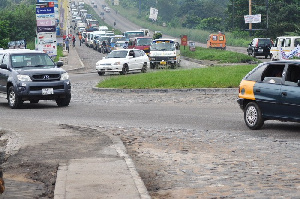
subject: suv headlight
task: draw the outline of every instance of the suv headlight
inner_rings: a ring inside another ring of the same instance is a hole
[[[17,75],[18,80],[21,81],[32,81],[30,77],[31,76],[25,75]]]
[[[68,80],[69,79],[69,75],[66,71],[66,73],[61,74],[61,76],[60,80]]]

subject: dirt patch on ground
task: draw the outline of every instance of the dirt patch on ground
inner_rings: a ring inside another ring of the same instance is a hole
[[[53,198],[58,166],[62,163],[72,159],[87,157],[92,157],[105,146],[109,145],[113,142],[106,136],[105,136],[95,129],[83,127],[77,127],[66,125],[60,125],[61,130],[66,130],[70,132],[70,136],[65,136],[57,137],[46,143],[39,144],[34,146],[29,146],[20,149],[17,153],[13,155],[2,159],[3,164],[2,164],[6,186],[6,192],[3,194],[6,199],[15,198],[24,198],[22,199],[36,198],[40,199]]]

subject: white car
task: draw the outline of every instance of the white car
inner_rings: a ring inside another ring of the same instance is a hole
[[[123,49],[121,50],[114,50],[101,60],[96,63],[96,69],[99,75],[104,75],[106,71],[107,72],[118,72],[123,75],[124,75],[131,71],[140,71],[143,73],[145,73],[150,64],[149,63],[149,59],[148,57],[143,50],[135,49]]]

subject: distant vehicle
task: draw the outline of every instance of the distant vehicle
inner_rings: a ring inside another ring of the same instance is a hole
[[[255,57],[258,56],[264,56],[266,59],[269,55],[271,57],[270,49],[273,44],[272,40],[269,38],[254,38],[249,45],[247,49],[248,55],[251,56]]]
[[[124,49],[120,50],[114,50],[101,60],[96,63],[96,69],[99,75],[103,75],[107,72],[118,72],[122,75],[124,75],[131,71],[140,71],[144,73],[147,71],[149,60],[148,56],[144,53],[144,51],[136,49]]]
[[[284,61],[279,61],[267,62],[260,64],[245,76],[242,80],[239,87],[239,98],[237,101],[244,114],[244,121],[249,128],[253,130],[260,129],[266,120],[274,120],[287,121],[300,122],[300,60],[286,60]]]
[[[105,12],[109,13],[110,12],[110,8],[106,6],[104,9]]]
[[[150,67],[151,69],[158,68],[159,65],[168,66],[166,67],[174,68],[178,67],[180,63],[180,46],[178,42],[175,41],[177,40],[171,39],[154,39],[151,44],[150,49],[149,57],[150,61]]]
[[[120,41],[124,41],[125,43],[126,39],[125,36],[121,35],[114,35],[116,36],[112,36],[111,39],[110,43],[112,48],[113,48],[116,42]]]
[[[126,42],[128,41],[118,41],[113,45],[115,46],[111,48],[114,50],[116,50],[127,49],[127,45]]]
[[[71,85],[68,73],[62,69],[63,63],[58,61],[56,65],[46,53],[38,51],[25,49],[9,49],[7,50],[0,50],[0,75],[1,79],[0,84],[0,93],[6,94],[9,106],[13,109],[16,109],[21,107],[24,101],[30,101],[30,103],[37,103],[41,100],[55,100],[58,106],[68,106],[71,99]]]
[[[280,60],[281,58],[281,48],[284,53],[289,53],[293,50],[299,45],[300,45],[300,36],[279,36],[281,37],[277,37],[275,42],[274,45],[275,46],[272,46],[270,51],[271,55],[271,59],[274,60]]]
[[[226,38],[224,33],[219,32],[218,34],[210,34],[207,40],[207,47],[210,48],[214,48],[219,49],[226,50]]]
[[[129,41],[128,48],[131,48],[143,50],[147,55],[150,53],[150,47],[152,43],[153,39],[149,37],[136,37]]]
[[[139,37],[143,37],[145,36],[144,31],[139,30],[137,31],[127,31],[122,34],[125,36],[125,37],[128,42],[130,39],[130,38]]]

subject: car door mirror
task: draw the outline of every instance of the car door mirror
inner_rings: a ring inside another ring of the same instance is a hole
[[[57,67],[62,67],[63,65],[63,61],[59,61],[56,63]]]
[[[0,67],[0,69],[8,69],[7,64],[1,64]]]

